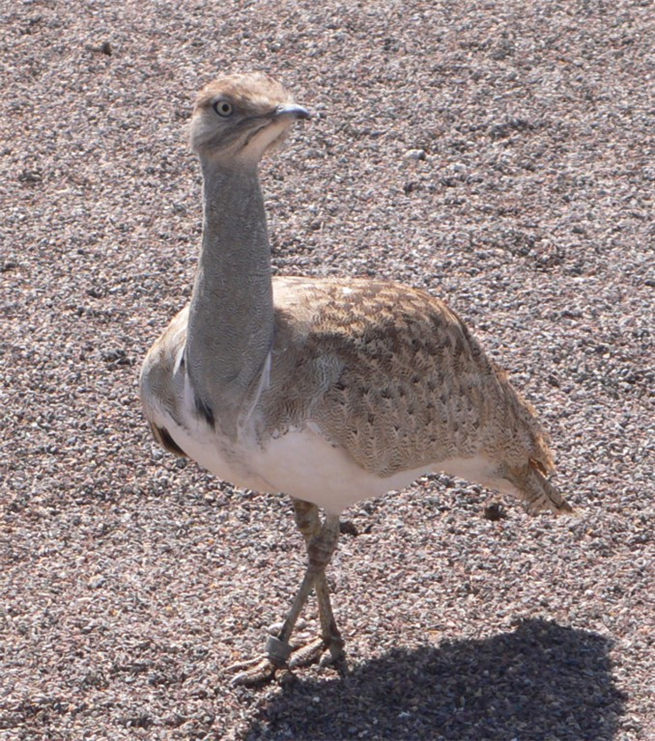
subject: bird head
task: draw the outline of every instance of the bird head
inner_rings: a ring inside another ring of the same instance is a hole
[[[235,162],[256,164],[265,152],[270,150],[283,141],[295,119],[307,119],[311,116],[306,109],[294,103],[290,95],[282,85],[264,73],[224,75],[206,85],[198,95],[191,120],[191,143],[194,150],[203,159],[208,159],[227,165]]]

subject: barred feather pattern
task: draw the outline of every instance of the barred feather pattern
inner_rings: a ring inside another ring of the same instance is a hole
[[[311,420],[333,444],[345,450],[364,469],[383,478],[403,470],[427,467],[449,458],[483,455],[498,463],[500,473],[526,495],[526,502],[534,510],[546,507],[558,511],[566,507],[553,486],[542,485],[539,496],[524,488],[538,486],[534,477],[521,473],[531,460],[546,475],[554,468],[547,435],[537,420],[532,406],[511,386],[506,375],[487,356],[455,312],[442,301],[421,290],[385,281],[290,278],[278,277],[273,281],[276,311],[276,331],[270,382],[259,402],[259,435],[280,435]]]

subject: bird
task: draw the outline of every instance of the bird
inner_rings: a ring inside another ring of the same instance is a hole
[[[334,617],[325,572],[337,544],[342,511],[361,500],[403,488],[422,475],[441,471],[517,497],[530,515],[545,509],[561,515],[573,509],[550,478],[554,465],[548,437],[531,406],[511,384],[506,373],[492,361],[458,315],[441,299],[411,286],[373,278],[272,276],[271,251],[259,174],[260,159],[278,147],[297,121],[312,118],[280,82],[263,72],[225,73],[202,88],[196,99],[190,122],[190,144],[200,161],[203,183],[203,220],[199,260],[189,303],[178,313],[148,351],[140,372],[140,399],[155,440],[172,453],[190,458],[224,481],[252,490],[290,496],[306,549],[307,567],[287,615],[269,636],[262,656],[234,664],[234,684],[253,685],[271,680],[277,672],[319,661],[332,664],[342,675],[347,671],[344,642]],[[300,614],[312,590],[318,602],[320,636],[298,649],[290,640]]]

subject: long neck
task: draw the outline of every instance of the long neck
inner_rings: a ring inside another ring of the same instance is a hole
[[[198,408],[228,431],[233,431],[240,411],[261,374],[272,343],[273,329],[273,310],[269,243],[263,201],[256,168],[228,170],[203,162],[204,192],[204,218],[201,253],[191,299],[187,333],[186,358]]]

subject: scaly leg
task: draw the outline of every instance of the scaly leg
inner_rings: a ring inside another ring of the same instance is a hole
[[[328,589],[324,572],[335,548],[339,533],[339,518],[335,515],[326,515],[324,525],[320,525],[317,508],[313,505],[299,500],[293,500],[296,513],[296,521],[306,541],[309,564],[289,612],[278,635],[269,637],[266,647],[267,657],[247,664],[237,664],[230,668],[245,668],[232,679],[234,684],[257,684],[271,679],[277,669],[285,667],[292,650],[289,640],[299,615],[313,587],[316,587],[319,604],[319,612],[322,629],[321,643],[315,642],[311,645],[312,650],[307,653],[311,660],[320,647],[320,654],[328,647],[334,660],[341,671],[343,664],[343,642],[338,632],[331,608]],[[301,649],[301,659],[299,663],[306,663],[305,649]]]
[[[332,610],[324,567],[316,577],[314,585],[318,601],[319,617],[321,625],[321,636],[295,652],[289,664],[291,668],[305,666],[319,660],[325,651],[329,650],[333,663],[342,674],[344,670],[345,657],[343,649],[344,643],[338,630]],[[321,525],[317,507],[309,502],[293,499],[296,522],[304,538],[309,554],[310,540],[321,532]]]

